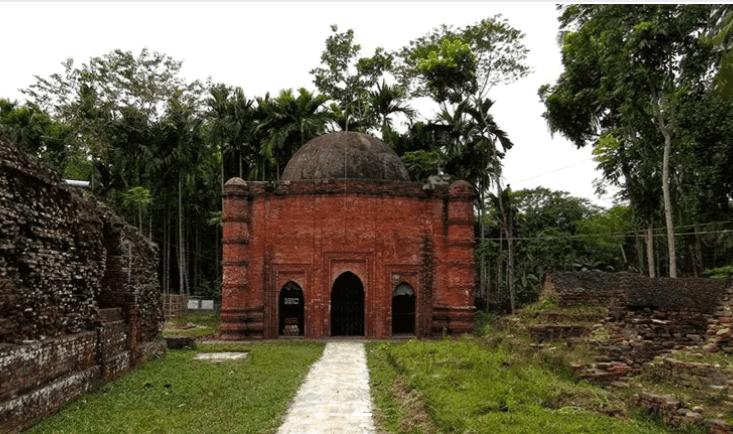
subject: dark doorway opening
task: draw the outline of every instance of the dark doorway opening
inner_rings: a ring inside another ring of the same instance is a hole
[[[416,297],[413,289],[408,283],[401,283],[395,290],[392,297],[392,334],[415,334],[415,303]]]
[[[279,299],[279,334],[285,336],[299,336],[304,334],[304,301],[303,292],[299,285],[294,282],[289,282],[283,286],[280,292]]]
[[[331,295],[331,336],[364,336],[364,289],[361,280],[354,274],[350,272],[345,272],[336,279],[333,285]]]

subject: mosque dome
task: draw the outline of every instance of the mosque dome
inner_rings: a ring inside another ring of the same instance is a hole
[[[395,152],[379,139],[359,132],[332,132],[318,137],[304,144],[293,156],[288,163],[280,179],[290,181],[297,181],[327,179],[348,179],[381,180],[409,182],[410,180],[407,170]]]

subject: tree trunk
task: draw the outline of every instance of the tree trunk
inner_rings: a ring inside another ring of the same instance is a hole
[[[649,278],[656,278],[655,268],[654,249],[654,241],[653,224],[649,223],[646,234],[646,243],[647,259]]]
[[[628,260],[622,243],[619,243],[619,247],[621,251],[625,267],[626,268],[627,268]]]
[[[638,231],[635,231],[635,235],[634,237],[635,243],[636,257],[638,264],[638,269],[641,274],[645,268],[644,257],[644,247],[640,239],[641,238]]]
[[[170,225],[168,215],[168,206],[166,203],[166,217],[164,221],[163,258],[163,289],[165,293],[170,293],[170,233],[169,229]]]
[[[661,130],[665,140],[663,162],[662,183],[665,213],[665,218],[668,242],[669,260],[669,278],[677,278],[675,239],[672,217],[672,209],[669,182],[669,172],[671,148],[671,134],[667,126],[662,126]]]
[[[185,271],[185,249],[184,242],[183,219],[182,196],[182,174],[179,174],[178,203],[178,252],[179,284],[179,294],[185,294],[185,281],[184,277]]]
[[[499,299],[503,306],[503,298],[504,294],[503,287],[504,283],[503,278],[503,265],[504,259],[500,256],[497,260],[497,283],[496,290],[498,301]],[[500,241],[499,245],[500,253],[503,248],[504,244],[503,235],[504,237],[504,231],[503,214],[502,217],[502,227],[500,231]]]
[[[693,227],[694,227],[695,237],[694,255],[695,265],[696,276],[701,275],[704,269],[702,249],[702,244],[699,233],[700,231],[699,226],[696,222]]]
[[[480,263],[480,288],[479,293],[485,300],[486,296],[486,276],[485,251],[482,247],[479,259]],[[483,182],[481,182],[480,201],[481,201],[480,214],[480,228],[481,244],[483,245],[485,238],[485,226],[484,222],[485,210],[485,202],[484,189]]]
[[[199,226],[195,226],[194,230],[193,267],[193,275],[192,284],[193,290],[198,290],[199,286],[199,282],[202,280],[200,276],[200,259],[200,230]]]
[[[507,218],[508,220],[507,243],[508,253],[508,259],[507,282],[510,295],[511,310],[514,314],[516,301],[515,302],[514,273],[513,242],[513,225],[510,211]],[[509,207],[511,211],[511,204]]]
[[[502,218],[502,226],[507,238],[507,270],[506,274],[507,282],[507,288],[509,292],[510,304],[512,314],[515,310],[514,281],[513,258],[513,241],[511,223],[511,208],[509,204],[509,211],[508,214],[504,206],[502,198],[503,194],[499,177],[497,176],[496,182],[498,193],[498,199],[500,211]]]

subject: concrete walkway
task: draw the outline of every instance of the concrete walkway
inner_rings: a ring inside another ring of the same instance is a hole
[[[371,412],[372,403],[369,391],[369,376],[366,364],[366,357],[363,343],[351,342],[329,342],[326,346],[323,355],[311,368],[304,382],[299,389],[283,424],[278,430],[278,434],[311,433],[375,433]]]

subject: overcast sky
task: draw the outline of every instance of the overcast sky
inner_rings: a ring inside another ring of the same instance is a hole
[[[525,33],[524,43],[530,50],[528,62],[534,70],[533,74],[511,85],[493,88],[489,96],[496,101],[492,109],[497,122],[509,135],[515,145],[504,161],[504,184],[509,183],[514,190],[541,186],[587,198],[600,205],[611,206],[612,197],[594,198],[593,180],[600,177],[589,148],[579,149],[559,136],[551,137],[541,114],[544,110],[536,93],[540,85],[553,82],[562,71],[556,37],[558,26],[554,3],[443,3],[439,2],[373,3],[176,3],[0,3],[4,41],[0,46],[0,97],[23,101],[23,95],[17,90],[35,83],[34,75],[46,76],[63,70],[61,62],[72,56],[78,64],[118,48],[138,54],[143,46],[184,61],[182,75],[190,80],[210,77],[214,81],[242,87],[248,97],[276,94],[282,89],[304,87],[315,90],[309,71],[317,66],[332,24],[337,24],[340,30],[354,29],[357,43],[362,45],[362,55],[371,56],[378,45],[389,51],[398,49],[442,24],[464,26],[501,13],[513,27]]]

